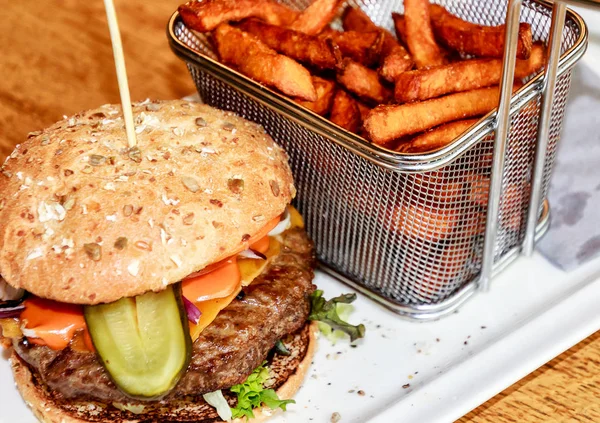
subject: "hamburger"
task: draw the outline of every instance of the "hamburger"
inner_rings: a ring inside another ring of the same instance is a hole
[[[202,104],[183,101],[145,102],[135,104],[137,147],[128,148],[120,106],[107,105],[65,119],[42,131],[33,133],[6,159],[0,174],[0,290],[4,297],[0,307],[1,342],[12,351],[10,361],[18,389],[37,417],[43,422],[213,422],[246,417],[258,420],[271,414],[270,409],[284,409],[303,379],[315,348],[314,320],[319,319],[360,338],[365,327],[347,325],[336,316],[335,303],[352,301],[352,296],[341,296],[327,303],[312,283],[315,263],[313,245],[304,230],[302,219],[290,203],[296,193],[286,155],[259,125]]]

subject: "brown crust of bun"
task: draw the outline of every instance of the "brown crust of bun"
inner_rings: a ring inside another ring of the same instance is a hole
[[[82,403],[78,405],[79,410],[75,413],[69,413],[58,405],[50,394],[41,386],[37,382],[27,365],[13,351],[10,362],[16,384],[25,402],[32,410],[38,420],[44,423],[135,423],[155,421],[157,416],[144,416],[144,414],[131,418],[132,414],[128,412],[110,414],[110,418],[106,417],[94,417],[98,406],[96,403]],[[298,364],[294,373],[275,390],[280,398],[292,398],[301,386],[305,378],[317,347],[316,334],[318,330],[316,322],[312,322],[306,326],[308,333],[308,344],[305,355]],[[188,409],[184,407],[177,407],[177,411],[171,414],[168,409],[157,421],[189,423],[189,422],[212,423],[221,421],[221,419],[204,419],[204,415],[194,415],[194,408],[192,404]],[[259,423],[265,421],[274,415],[282,412],[282,410],[271,410],[266,407],[254,410],[255,418],[250,420],[250,423]],[[246,419],[241,418],[233,420],[234,423],[245,423]]]
[[[7,282],[41,297],[69,303],[95,304],[159,290],[214,262],[231,255],[268,222],[283,212],[296,193],[285,152],[257,125],[235,115],[197,103],[182,101],[135,104],[137,141],[141,154],[129,151],[120,106],[107,105],[68,118],[30,137],[14,151],[0,170],[0,267]],[[120,250],[117,239],[127,237],[127,245]]]

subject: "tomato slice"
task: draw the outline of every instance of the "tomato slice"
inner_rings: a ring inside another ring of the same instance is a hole
[[[20,317],[22,321],[25,321],[25,327],[34,331],[37,337],[27,338],[30,342],[40,345],[46,345],[54,350],[62,350],[67,346],[73,337],[76,331],[87,329],[83,315],[82,307],[78,305],[62,303],[33,296],[24,301],[25,308]]]
[[[196,279],[200,276],[210,273],[218,269],[228,263],[230,259],[250,246],[250,248],[254,249],[264,254],[269,249],[269,244],[268,233],[280,222],[280,216],[273,219],[251,238],[238,249],[233,255],[229,257],[207,266],[204,268],[187,276],[183,281],[184,283],[189,280]],[[184,291],[183,295],[191,301],[192,301]]]
[[[216,298],[221,298],[229,296],[239,286],[241,277],[236,257],[232,257],[224,262],[221,266],[208,273],[191,278],[186,278],[182,284],[182,291],[184,296],[191,302],[198,302]]]
[[[253,236],[251,237],[246,245],[251,245],[261,240],[262,238],[267,237],[269,232],[275,228],[280,221],[281,220],[281,216],[277,216],[277,217],[268,222],[267,224]],[[243,251],[243,248],[242,250],[239,251]]]
[[[264,236],[262,238],[250,245],[250,249],[257,251],[263,254],[264,254],[269,250],[270,242],[269,236]]]

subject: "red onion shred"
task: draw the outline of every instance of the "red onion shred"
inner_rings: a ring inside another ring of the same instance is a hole
[[[25,308],[23,304],[20,304],[20,305],[12,307],[8,307],[0,308],[0,318],[7,318],[18,317],[24,309]]]
[[[183,302],[186,310],[187,316],[189,321],[197,325],[202,314],[201,312],[195,304],[189,300],[184,296],[182,296]]]

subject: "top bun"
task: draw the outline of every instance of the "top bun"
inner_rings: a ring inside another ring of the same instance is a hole
[[[108,105],[67,118],[45,130],[34,133],[7,158],[0,175],[0,269],[7,283],[42,297],[70,303],[93,304],[113,301],[151,291],[159,291],[208,265],[233,254],[268,222],[282,213],[296,193],[285,152],[275,144],[262,127],[232,114],[197,103],[183,101],[145,102],[134,105],[138,148],[129,150],[120,106]]]

